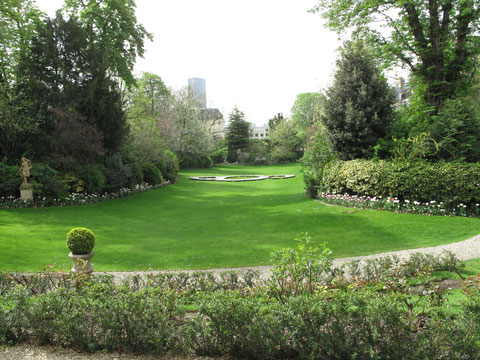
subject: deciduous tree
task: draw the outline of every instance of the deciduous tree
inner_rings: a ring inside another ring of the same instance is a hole
[[[313,10],[322,14],[327,21],[327,26],[339,34],[351,29],[354,36],[362,38],[370,44],[375,56],[383,60],[385,64],[401,64],[410,69],[414,76],[421,78],[427,87],[424,96],[427,104],[438,109],[443,105],[446,99],[454,98],[470,84],[474,70],[478,67],[477,56],[480,52],[479,37],[480,2],[476,0],[390,0],[342,0],[338,1],[320,0],[318,4]]]

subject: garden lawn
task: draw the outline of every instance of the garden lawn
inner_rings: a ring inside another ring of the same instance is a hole
[[[66,233],[73,227],[81,226],[90,228],[98,237],[93,262],[96,271],[118,271],[176,269],[195,269],[268,265],[270,251],[296,246],[294,239],[300,232],[308,232],[319,244],[325,241],[335,257],[357,256],[388,251],[437,245],[464,240],[480,233],[480,219],[398,214],[380,211],[352,209],[326,205],[306,197],[303,192],[303,183],[299,164],[276,166],[218,166],[214,168],[182,171],[176,184],[124,198],[95,204],[64,207],[0,210],[0,271],[37,272],[47,265],[56,263],[58,268],[68,270],[71,266],[65,241]],[[195,175],[224,176],[229,174],[242,175],[296,174],[297,178],[287,179],[238,182],[191,181],[187,177]]]

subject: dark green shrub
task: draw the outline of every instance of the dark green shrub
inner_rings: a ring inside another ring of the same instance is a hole
[[[39,163],[34,163],[31,170],[32,178],[32,182],[34,186],[34,193],[35,197],[39,198],[43,197],[52,198],[59,198],[63,197],[67,195],[66,190],[65,184],[59,180],[57,171],[49,166],[45,164]]]
[[[183,168],[209,168],[213,166],[213,162],[211,158],[207,155],[189,154],[185,154],[182,158],[179,163],[180,167]]]
[[[165,152],[166,160],[165,167],[165,171],[164,178],[172,183],[174,183],[176,180],[179,170],[179,164],[178,159],[174,153],[170,150],[166,150]]]
[[[291,163],[297,161],[299,157],[298,157],[297,153],[296,153],[292,151],[287,148],[280,146],[278,146],[273,149],[269,155],[271,163]]]
[[[133,188],[135,185],[143,183],[144,179],[143,170],[137,154],[135,148],[131,145],[125,145],[122,149],[121,155],[125,165],[127,165],[131,170],[128,184],[130,188]]]
[[[404,162],[354,160],[350,161],[333,161],[326,165],[321,182],[320,191],[352,194],[370,196],[395,197],[412,201],[431,202],[429,201],[443,202],[449,206],[456,206],[461,203],[466,204],[478,203],[480,195],[480,163],[436,162],[432,163],[424,161],[410,162]]]
[[[147,163],[143,164],[143,167],[144,181],[149,184],[154,185],[160,184],[163,180],[162,175],[159,169],[152,163]]]
[[[69,248],[73,254],[87,254],[91,252],[95,245],[95,236],[93,232],[86,228],[81,227],[77,227],[70,230],[67,235],[66,241]]]
[[[81,167],[77,172],[78,178],[82,181],[81,185],[83,189],[86,193],[93,194],[97,194],[102,192],[105,185],[105,168],[98,164],[88,164]],[[75,190],[74,190],[74,192],[80,192]]]
[[[216,164],[225,162],[227,155],[228,151],[228,147],[226,141],[222,139],[215,147],[211,155],[212,161]]]
[[[199,160],[199,167],[204,168],[209,168],[213,167],[214,164],[210,156],[206,155],[202,155]]]
[[[10,196],[17,197],[19,196],[19,191],[18,189],[20,185],[21,179],[19,173],[19,166],[11,166],[7,164],[7,160],[5,157],[0,163],[0,197],[6,197]]]
[[[127,187],[129,183],[129,179],[131,176],[132,172],[129,166],[123,163],[122,157],[119,153],[115,153],[105,158],[105,168],[106,182],[105,191],[110,192],[115,192],[122,188]]]

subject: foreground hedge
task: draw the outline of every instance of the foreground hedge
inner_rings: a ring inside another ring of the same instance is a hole
[[[0,301],[0,344],[18,343],[27,341],[42,345],[66,346],[85,351],[124,351],[136,353],[193,353],[211,356],[229,354],[235,357],[254,359],[429,359],[477,359],[480,353],[479,322],[479,297],[470,301],[454,313],[439,302],[424,300],[418,307],[413,296],[389,290],[388,285],[381,285],[388,290],[358,285],[350,288],[320,291],[308,296],[293,296],[279,299],[256,292],[248,293],[238,290],[217,291],[200,296],[194,303],[194,313],[186,314],[187,299],[175,291],[149,288],[135,290],[124,285],[102,284],[96,283],[77,289],[59,288],[48,293],[33,295],[26,286],[17,286],[2,294]]]
[[[432,162],[400,162],[380,161],[376,162],[365,160],[353,160],[351,161],[334,161],[327,164],[324,169],[322,178],[309,186],[316,186],[318,190],[330,193],[345,193],[368,196],[385,197],[391,197],[401,199],[407,199],[411,201],[428,202],[432,201],[443,202],[450,206],[456,206],[461,203],[466,204],[474,204],[480,202],[480,163]]]
[[[131,277],[116,285],[112,276],[86,276],[63,273],[50,273],[31,276],[19,274],[0,274],[0,345],[27,342],[43,345],[65,346],[85,351],[118,351],[138,353],[176,353],[214,356],[227,354],[237,358],[260,359],[480,359],[480,277],[463,284],[465,300],[454,307],[449,307],[447,291],[433,282],[431,270],[455,271],[461,276],[462,265],[454,255],[447,253],[440,258],[416,253],[402,261],[394,256],[368,260],[363,264],[353,262],[341,268],[333,268],[329,250],[315,248],[310,236],[298,238],[298,250],[286,249],[272,254],[274,266],[271,278],[261,280],[252,273],[224,273],[216,280],[211,273],[170,273]]]

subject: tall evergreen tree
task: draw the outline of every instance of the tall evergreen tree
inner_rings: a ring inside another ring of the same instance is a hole
[[[57,141],[53,135],[55,122],[61,121],[64,117],[56,118],[50,109],[58,109],[66,113],[72,111],[82,118],[82,124],[94,130],[85,133],[95,134],[99,130],[104,149],[108,152],[117,152],[124,140],[127,133],[126,119],[123,108],[123,104],[117,81],[103,71],[103,61],[100,48],[88,42],[87,29],[83,27],[80,21],[73,16],[66,20],[58,12],[54,19],[48,19],[39,28],[37,37],[32,41],[30,54],[22,59],[21,68],[28,76],[21,84],[21,91],[29,96],[35,104],[31,110],[35,112],[40,123],[41,131],[38,135],[37,142],[42,148],[37,147],[37,152],[44,155],[50,152],[43,144],[47,144]]]
[[[249,124],[245,120],[244,113],[235,107],[229,117],[230,122],[228,126],[226,138],[228,147],[227,160],[229,162],[233,162],[237,161],[237,155],[238,150],[243,150],[248,146],[249,130]]]
[[[351,159],[365,157],[372,146],[376,144],[378,138],[385,136],[392,122],[393,116],[392,106],[393,102],[393,94],[389,88],[387,83],[361,43],[347,43],[341,54],[340,58],[337,62],[337,69],[332,87],[327,91],[327,100],[325,106],[325,113],[322,117],[323,122],[328,130],[333,147],[338,156],[343,159]]]

